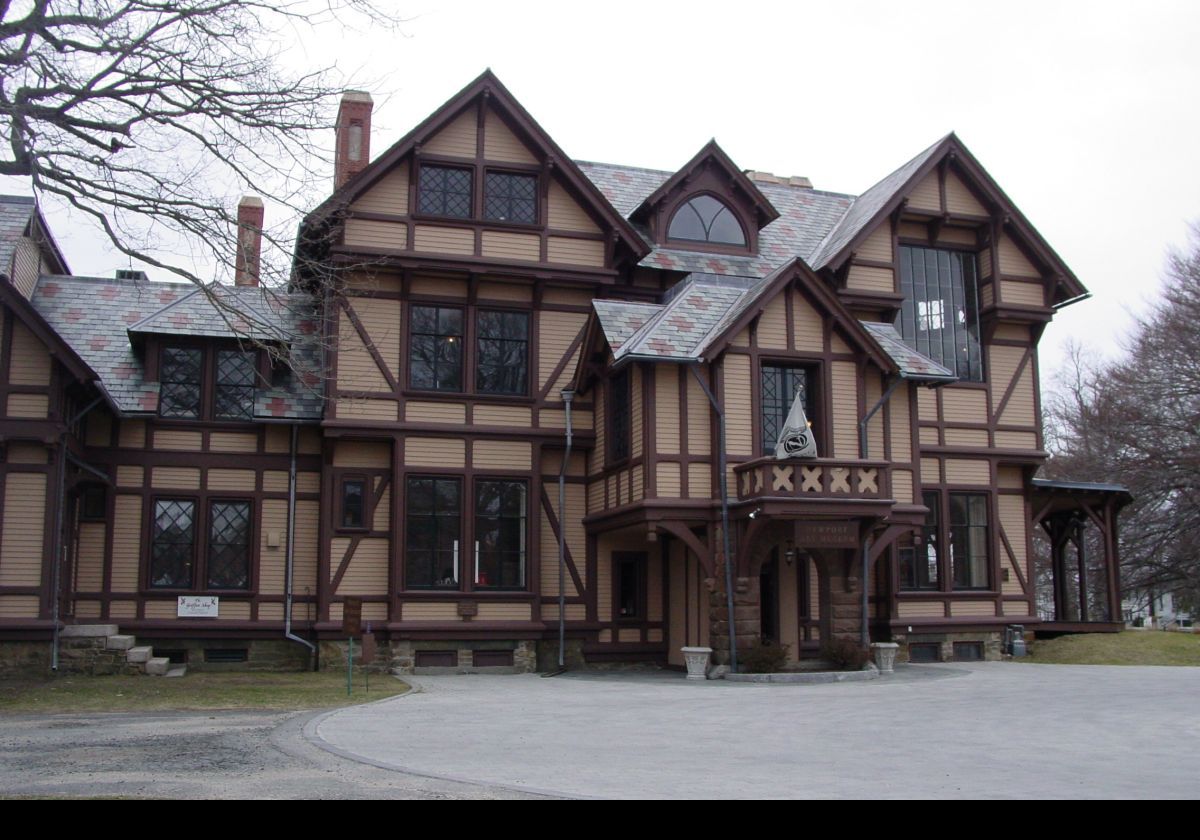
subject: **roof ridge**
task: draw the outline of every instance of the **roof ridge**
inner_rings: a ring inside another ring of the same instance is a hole
[[[184,295],[176,300],[169,303],[129,326],[126,331],[129,332],[137,332],[145,324],[157,318],[164,313],[169,310],[185,301],[189,300],[202,291],[198,288],[188,294]]]

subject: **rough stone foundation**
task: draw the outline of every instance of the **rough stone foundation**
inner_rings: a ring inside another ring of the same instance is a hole
[[[974,633],[900,634],[893,633],[892,640],[900,645],[897,656],[897,663],[906,663],[910,662],[908,645],[913,644],[939,644],[939,662],[955,662],[954,647],[955,642],[978,643],[983,645],[984,661],[1000,661],[1002,657],[1002,632],[974,632]]]

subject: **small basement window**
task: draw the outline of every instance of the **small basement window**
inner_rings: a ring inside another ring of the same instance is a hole
[[[912,663],[935,663],[940,661],[940,644],[909,644],[909,661]]]
[[[237,648],[235,649],[205,649],[204,654],[204,662],[213,664],[243,663],[248,661],[248,649],[244,648]]]
[[[982,661],[984,658],[984,651],[982,642],[957,642],[953,644],[954,658],[957,661]]]

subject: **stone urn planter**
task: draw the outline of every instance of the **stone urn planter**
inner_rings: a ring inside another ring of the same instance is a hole
[[[894,673],[894,667],[899,645],[896,643],[871,643],[871,649],[874,661],[880,672],[886,674]]]
[[[684,657],[687,669],[687,680],[705,680],[709,662],[713,649],[709,647],[682,647],[681,651]]]

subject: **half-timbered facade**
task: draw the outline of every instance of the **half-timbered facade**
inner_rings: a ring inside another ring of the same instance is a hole
[[[942,139],[858,197],[814,189],[808,180],[741,170],[714,141],[675,173],[571,160],[491,73],[486,73],[372,161],[369,95],[348,93],[339,113],[335,192],[302,223],[292,284],[285,293],[257,287],[254,248],[239,256],[239,287],[204,290],[136,279],[80,279],[50,261],[29,281],[4,283],[0,391],[6,405],[0,545],[0,632],[12,639],[45,636],[57,622],[104,621],[170,648],[237,651],[289,636],[291,647],[340,640],[346,600],[362,602],[362,616],[400,667],[527,668],[553,659],[561,623],[570,660],[682,663],[681,646],[708,645],[728,656],[731,607],[739,647],[766,637],[804,658],[833,636],[899,641],[914,658],[994,656],[1006,625],[1116,627],[1119,600],[1114,539],[1120,492],[1034,483],[1043,453],[1036,345],[1056,308],[1084,298],[1086,290],[953,134]],[[797,395],[811,423],[817,458],[775,458],[775,442]],[[1066,560],[1075,530],[1089,523],[1103,531],[1104,556]],[[1055,555],[1048,571],[1034,563],[1034,533],[1045,527]],[[181,600],[217,596],[213,615],[189,618]],[[248,230],[262,219],[252,202],[242,209]]]

